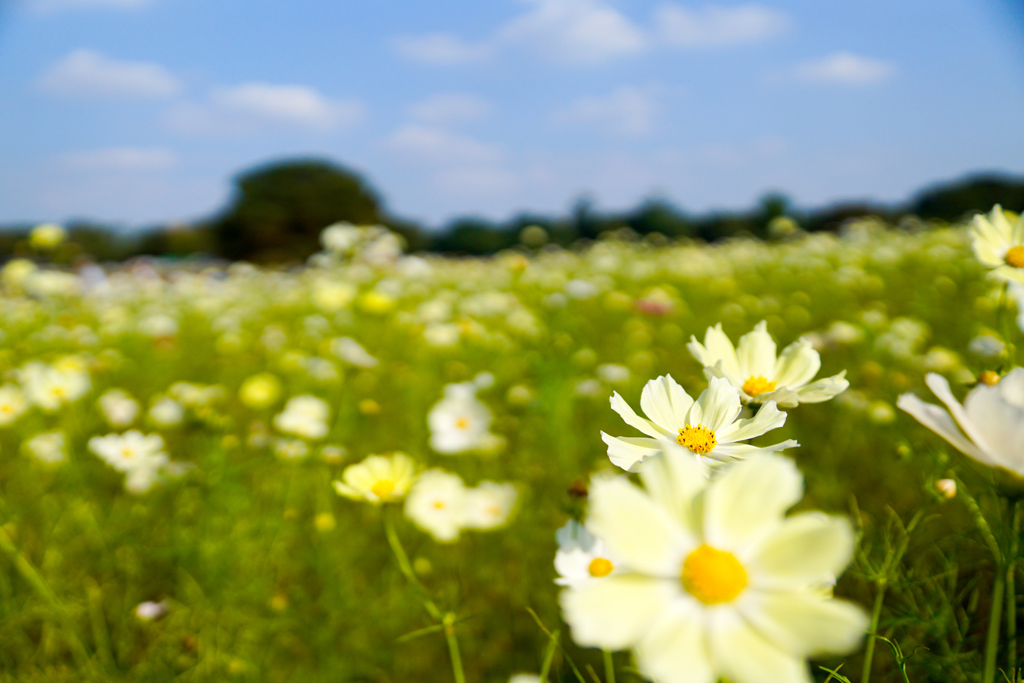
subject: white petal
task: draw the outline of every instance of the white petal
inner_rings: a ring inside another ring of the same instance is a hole
[[[642,432],[648,436],[656,438],[675,435],[643,418],[637,415],[624,399],[615,391],[610,399],[610,404],[612,409],[619,414],[626,423]]]
[[[770,377],[776,362],[776,344],[766,330],[766,321],[762,321],[755,326],[754,330],[742,337],[736,351],[741,373],[745,378],[754,377]]]
[[[611,650],[625,649],[638,642],[678,590],[673,582],[632,575],[610,577],[563,591],[559,597],[564,619],[570,626],[573,640],[579,645],[586,647],[599,647]]]
[[[692,600],[678,600],[673,603],[666,613],[634,647],[639,667],[646,677],[659,683],[715,683],[717,679],[711,667],[701,611]]]
[[[655,439],[641,437],[637,438],[625,437],[613,437],[601,431],[601,438],[608,447],[607,453],[612,463],[621,468],[628,471],[645,458],[657,454],[661,449],[660,442]]]
[[[980,384],[967,396],[964,407],[972,422],[984,436],[989,448],[988,454],[999,466],[1018,473],[1024,473],[1024,408],[1011,404],[1005,400],[998,385],[991,387]]]
[[[804,659],[791,656],[771,644],[758,634],[733,609],[721,609],[709,612],[708,627],[708,636],[714,670],[732,683],[811,683],[812,679]]]
[[[709,485],[704,500],[704,521],[705,541],[713,547],[735,553],[743,559],[762,540],[781,525],[784,512],[798,501],[803,495],[803,478],[792,461],[782,456],[767,454],[737,463]]]
[[[795,657],[831,655],[844,655],[856,649],[862,639],[869,624],[868,617],[863,609],[851,603],[824,597],[813,591],[794,593],[769,593],[750,591],[739,601],[738,609],[750,625],[769,642]]]
[[[845,378],[845,370],[836,375],[819,380],[798,389],[799,403],[815,403],[827,401],[846,390],[849,386],[849,382]],[[779,399],[779,405],[786,407],[792,407],[788,404]]]
[[[800,339],[786,347],[776,362],[771,378],[780,386],[791,388],[801,387],[810,382],[817,373],[821,366],[820,355],[813,348],[809,340],[800,337]]]
[[[848,520],[815,512],[808,512],[789,517],[754,550],[747,559],[751,584],[757,588],[772,589],[800,589],[809,585],[833,582],[850,562],[854,547],[854,535]]]
[[[673,433],[686,426],[686,417],[694,401],[686,392],[669,374],[650,381],[644,387],[641,399],[641,408],[648,418],[666,430]]]
[[[973,423],[961,404],[953,397],[948,381],[943,377],[935,373],[928,373],[925,379],[927,385],[933,392],[945,405],[964,433],[980,450],[991,453],[988,443],[982,434]]]
[[[711,457],[723,456],[727,458],[740,459],[748,458],[759,454],[780,452],[792,448],[800,447],[800,444],[795,440],[790,439],[779,443],[768,446],[756,446],[745,444],[732,443],[717,446],[709,455]]]
[[[709,382],[709,387],[700,396],[691,411],[689,424],[694,425],[699,423],[716,432],[732,424],[742,409],[738,391],[727,379],[713,378]]]
[[[963,453],[985,464],[994,465],[992,458],[978,448],[963,435],[947,411],[935,405],[924,402],[916,396],[911,394],[902,394],[897,401],[897,406],[912,416],[920,423],[940,436]]]
[[[714,366],[717,362],[722,361],[722,369],[726,374],[738,377],[741,373],[735,349],[728,337],[722,330],[721,323],[712,328],[708,328],[705,335],[703,359],[698,356],[697,360],[706,366]],[[689,346],[692,354],[695,346],[699,346],[694,338]]]
[[[672,443],[663,444],[663,452],[646,460],[637,468],[646,490],[656,502],[674,514],[683,529],[695,538],[699,535],[698,521],[694,504],[696,496],[708,486],[708,471],[689,450]]]
[[[717,442],[721,444],[749,440],[784,425],[787,417],[786,413],[779,411],[775,403],[771,401],[762,405],[755,416],[751,418],[738,420],[720,431],[716,431]]]
[[[591,484],[589,514],[586,524],[588,530],[605,543],[608,551],[618,557],[630,569],[652,576],[670,577],[678,574],[683,550],[688,545],[685,533],[668,510],[658,504],[638,487],[629,482],[625,476],[609,479],[595,479]]]

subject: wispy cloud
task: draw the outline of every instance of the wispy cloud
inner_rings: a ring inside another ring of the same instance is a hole
[[[172,97],[181,91],[181,86],[177,78],[163,66],[149,62],[136,62],[111,59],[96,51],[81,48],[73,52],[43,73],[38,81],[39,88],[46,92],[62,96],[92,98],[129,98],[156,99]]]
[[[655,25],[662,41],[669,45],[687,48],[714,48],[761,42],[782,33],[790,27],[790,19],[785,13],[756,4],[749,4],[734,6],[706,6],[699,10],[694,10],[675,4],[663,4],[655,10]]]
[[[414,103],[409,108],[409,113],[413,118],[423,122],[444,124],[479,119],[488,115],[492,108],[491,102],[476,95],[459,93],[439,93]]]
[[[615,135],[635,136],[649,133],[653,130],[656,117],[659,109],[653,88],[641,88],[630,86],[621,86],[605,96],[579,98],[555,115],[556,122],[566,124],[583,124],[594,125]]]
[[[823,58],[799,64],[794,71],[795,77],[806,82],[814,83],[848,85],[868,85],[882,82],[892,77],[896,71],[893,63],[871,58],[859,56],[849,52],[837,52]]]
[[[483,62],[494,53],[494,46],[487,43],[471,43],[451,34],[435,33],[418,36],[401,36],[391,39],[392,46],[397,53],[413,61],[431,65],[451,65]]]
[[[67,153],[59,158],[60,165],[71,170],[142,171],[163,170],[174,166],[177,162],[177,155],[171,150],[164,148],[115,147]]]
[[[385,141],[388,148],[409,160],[433,164],[495,163],[501,159],[502,151],[500,147],[479,141],[472,137],[453,133],[439,128],[417,124],[409,124],[398,129]]]
[[[170,127],[181,132],[197,134],[250,134],[273,128],[289,128],[325,132],[354,125],[364,118],[366,107],[359,99],[330,99],[313,88],[302,85],[280,85],[255,82],[214,89],[205,103],[187,103],[176,106],[168,113],[167,122]]]
[[[632,55],[647,50],[648,37],[642,29],[610,5],[599,0],[524,0],[532,7],[528,12],[514,19],[499,30],[495,39],[500,43],[520,44],[556,62],[579,64],[592,64],[604,62],[617,57]]]
[[[554,63],[573,65],[594,65],[644,53],[658,47],[677,48],[719,48],[761,42],[784,32],[792,25],[788,15],[778,10],[751,3],[733,6],[710,5],[694,11],[675,3],[665,3],[656,8],[649,23],[645,25],[630,18],[605,0],[521,0],[527,7],[526,11],[499,26],[490,35],[473,42],[445,32],[393,39],[393,46],[399,54],[418,62],[437,65],[465,64],[482,61],[508,49],[523,49]]]

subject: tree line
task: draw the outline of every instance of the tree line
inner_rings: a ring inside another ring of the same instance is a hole
[[[379,195],[359,173],[328,161],[313,158],[274,162],[245,171],[235,178],[235,191],[227,207],[215,215],[190,225],[162,225],[128,232],[85,220],[66,224],[69,240],[54,256],[68,263],[85,257],[101,261],[119,261],[138,256],[182,257],[198,256],[263,263],[298,263],[320,249],[319,234],[324,227],[343,220],[356,224],[383,224],[404,237],[409,251],[483,256],[524,244],[538,248],[545,242],[568,246],[581,241],[594,240],[611,231],[625,234],[712,242],[733,237],[777,238],[779,225],[809,231],[836,231],[849,219],[873,215],[891,224],[919,221],[956,222],[1000,204],[1017,212],[1024,210],[1024,178],[994,174],[975,175],[927,188],[898,205],[850,201],[812,210],[799,210],[782,194],[768,194],[749,210],[692,214],[666,200],[652,198],[625,212],[601,212],[587,199],[579,200],[568,215],[557,216],[523,213],[501,222],[472,217],[458,218],[434,230],[388,213]],[[33,225],[0,225],[0,258],[32,253],[27,237]]]

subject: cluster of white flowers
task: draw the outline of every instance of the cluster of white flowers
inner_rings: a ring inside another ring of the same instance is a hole
[[[831,587],[850,561],[855,541],[848,521],[812,512],[784,516],[802,498],[803,480],[795,465],[777,452],[798,445],[792,441],[759,447],[741,443],[784,425],[786,417],[776,406],[827,400],[847,388],[842,375],[812,383],[821,361],[806,339],[795,342],[776,359],[775,346],[762,322],[734,348],[719,326],[708,330],[704,345],[691,341],[690,350],[704,365],[710,386],[695,400],[668,375],[647,382],[640,401],[647,419],[638,416],[616,391],[610,405],[628,424],[647,435],[643,438],[602,436],[614,465],[639,475],[643,489],[625,476],[599,476],[590,485],[588,515],[584,526],[572,521],[557,533],[559,548],[555,560],[563,615],[577,644],[609,650],[632,649],[640,672],[658,683],[727,680],[737,683],[803,683],[809,679],[808,656],[847,653],[858,645],[868,624],[862,608],[831,597]],[[744,403],[761,404],[753,417],[740,419]]]
[[[421,473],[413,460],[403,453],[396,453],[389,456],[373,455],[345,469],[340,480],[334,482],[335,491],[344,497],[368,502],[375,505],[405,501],[404,511],[407,517],[440,542],[454,542],[463,530],[495,530],[507,523],[513,512],[518,498],[518,491],[513,484],[482,481],[476,487],[468,488],[458,475],[439,469],[431,469]]]

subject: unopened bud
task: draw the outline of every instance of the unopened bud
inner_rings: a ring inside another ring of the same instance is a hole
[[[935,486],[938,492],[944,497],[951,500],[956,495],[957,487],[956,482],[952,479],[943,479],[936,482]]]
[[[1000,381],[1000,377],[997,373],[987,370],[978,375],[978,381],[988,386],[993,386]]]

